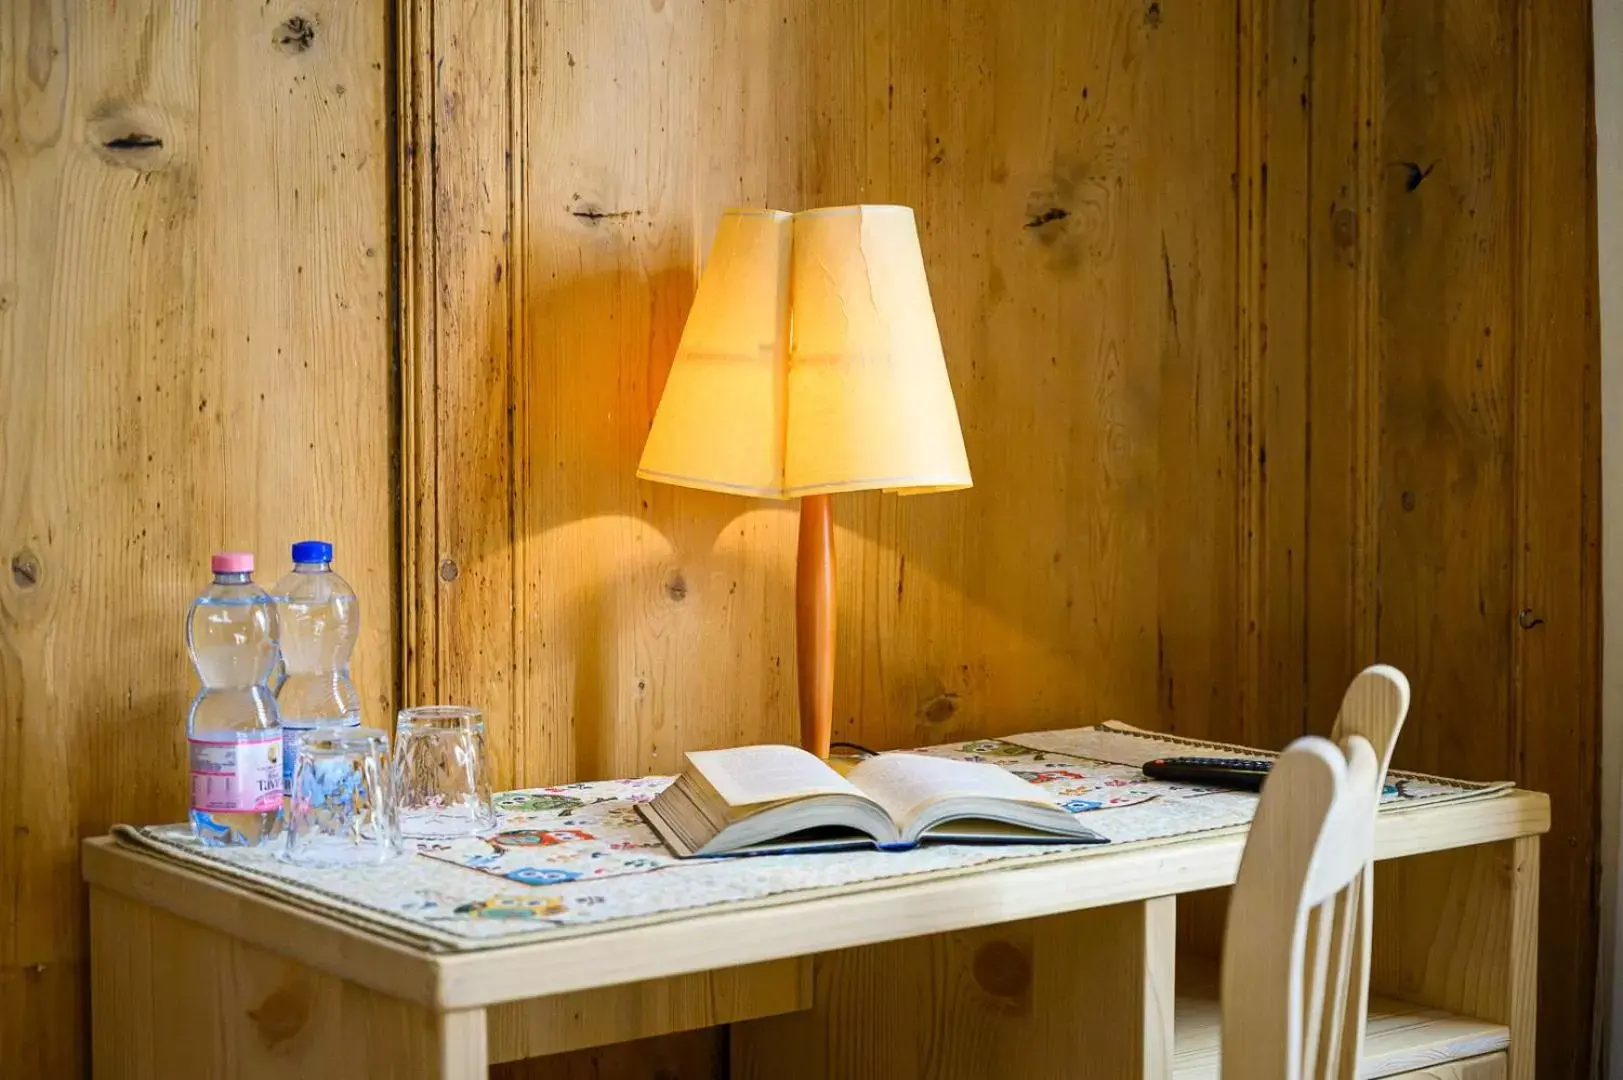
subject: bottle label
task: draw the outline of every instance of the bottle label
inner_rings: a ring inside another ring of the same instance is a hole
[[[242,732],[240,738],[215,739],[188,737],[192,809],[205,812],[275,812],[282,807],[282,733],[277,729]]]

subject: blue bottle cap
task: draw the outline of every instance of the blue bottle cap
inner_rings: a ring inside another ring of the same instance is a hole
[[[332,561],[333,549],[331,543],[324,541],[308,540],[294,543],[291,550],[291,556],[294,563],[327,563]]]

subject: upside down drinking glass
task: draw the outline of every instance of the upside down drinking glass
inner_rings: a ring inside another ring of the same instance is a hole
[[[393,759],[393,780],[400,832],[409,838],[438,839],[477,835],[496,828],[483,716],[476,709],[453,706],[428,706],[400,710],[396,732]]]
[[[362,866],[386,861],[402,853],[392,790],[388,735],[382,730],[360,727],[324,727],[295,732],[290,752],[293,761],[287,811],[284,858],[300,865],[323,867]]]

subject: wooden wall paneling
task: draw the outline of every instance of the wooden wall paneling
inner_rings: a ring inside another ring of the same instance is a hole
[[[1372,256],[1380,259],[1377,323],[1380,371],[1379,656],[1415,676],[1412,712],[1396,762],[1471,777],[1513,775],[1516,747],[1510,721],[1514,477],[1516,192],[1515,151],[1517,14],[1513,0],[1451,0],[1434,6],[1400,5],[1383,9],[1383,120],[1379,144],[1383,208]],[[1467,723],[1474,737],[1459,737]]]
[[[635,464],[719,209],[732,203],[799,207],[864,200],[914,204],[977,484],[970,493],[903,500],[869,494],[838,499],[841,621],[836,736],[888,747],[1124,716],[1182,732],[1273,742],[1329,726],[1350,675],[1375,658],[1398,663],[1416,680],[1416,715],[1398,763],[1482,776],[1546,773],[1582,740],[1556,730],[1587,693],[1583,546],[1593,538],[1593,465],[1573,489],[1567,453],[1587,462],[1582,425],[1562,424],[1582,356],[1576,246],[1545,243],[1574,225],[1584,173],[1554,164],[1578,144],[1564,126],[1535,137],[1525,116],[1575,106],[1588,84],[1571,55],[1586,26],[1518,0],[1391,7],[1364,0],[1248,0],[1232,12],[1122,3],[1082,10],[909,3],[605,4],[586,11],[550,0],[451,12],[423,0],[407,24],[455,57],[406,73],[414,206],[405,381],[413,485],[405,579],[419,594],[409,667],[419,693],[469,697],[490,709],[505,776],[522,784],[675,767],[684,748],[794,737],[789,591],[794,509],[636,482]],[[1547,894],[1575,895],[1585,864],[1551,855]],[[1538,604],[1555,613],[1578,650],[1537,643]]]
[[[1308,456],[1310,371],[1310,297],[1309,250],[1312,128],[1313,8],[1296,0],[1250,0],[1240,5],[1238,134],[1239,196],[1237,307],[1242,368],[1235,382],[1243,457],[1238,525],[1245,578],[1241,594],[1242,698],[1239,710],[1214,717],[1214,734],[1249,745],[1282,747],[1309,729],[1306,692]]]
[[[1159,357],[1159,453],[1144,483],[1156,492],[1158,511],[1152,539],[1159,562],[1157,640],[1159,704],[1157,727],[1181,733],[1219,736],[1236,734],[1232,726],[1241,713],[1241,646],[1249,627],[1236,623],[1236,611],[1258,608],[1240,601],[1249,581],[1241,560],[1241,489],[1248,479],[1250,447],[1241,446],[1240,396],[1254,402],[1257,388],[1238,389],[1262,353],[1240,354],[1236,314],[1239,216],[1233,179],[1240,168],[1233,124],[1240,110],[1235,19],[1210,5],[1175,9],[1132,5],[1125,16],[1131,25],[1142,14],[1143,40],[1125,42],[1144,105],[1126,123],[1154,137],[1131,140],[1136,153],[1128,186],[1153,186],[1158,196],[1141,207],[1129,201],[1121,212],[1125,258],[1161,257],[1161,289],[1140,301],[1110,297],[1137,326],[1147,326],[1148,314],[1136,306],[1152,297],[1160,310],[1155,351]],[[1149,362],[1135,333],[1120,335],[1124,378],[1130,383],[1145,379]],[[1098,612],[1102,620],[1118,621],[1135,610],[1125,604]],[[1146,281],[1128,286],[1134,291],[1153,288],[1153,260]],[[1245,498],[1261,508],[1268,496],[1252,491]],[[1055,717],[1054,726],[1075,722]]]
[[[1378,144],[1383,123],[1381,89],[1383,64],[1379,7],[1370,0],[1316,0],[1313,10],[1315,40],[1309,94],[1311,140],[1307,248],[1310,376],[1307,403],[1307,509],[1305,679],[1308,731],[1328,735],[1345,688],[1355,673],[1377,659],[1376,634],[1378,591],[1375,531],[1377,519],[1380,376],[1376,305],[1381,265],[1375,254],[1384,204]]]
[[[1552,830],[1543,840],[1538,1076],[1582,1075],[1590,1064],[1597,941],[1597,812],[1599,775],[1600,445],[1598,299],[1593,71],[1590,63],[1590,5],[1522,1],[1517,29],[1517,141],[1511,161],[1516,186],[1514,472],[1517,497],[1512,528],[1512,701],[1517,778],[1526,787],[1552,792]]]
[[[1592,761],[1596,729],[1596,451],[1593,229],[1587,13],[1574,6],[1518,3],[1379,6],[1358,0],[1323,0],[1315,5],[1311,267],[1312,349],[1307,667],[1310,725],[1326,723],[1352,669],[1377,658],[1403,667],[1417,688],[1415,710],[1398,752],[1398,765],[1474,777],[1506,776],[1555,793],[1557,835],[1545,858],[1543,1072],[1566,1076],[1588,1052],[1588,975],[1591,969],[1594,775],[1574,762]]]
[[[263,581],[281,576],[289,542],[314,533],[334,540],[340,568],[362,594],[366,624],[353,666],[369,719],[388,713],[394,697],[391,507],[385,21],[383,7],[313,0],[298,13],[242,5],[46,0],[0,14],[0,552],[10,569],[0,584],[0,878],[0,1074],[71,1076],[85,1067],[83,904],[76,842],[119,821],[172,821],[185,813],[184,717],[196,681],[183,652],[184,607],[207,580],[205,556],[228,545],[258,551]]]
[[[525,343],[520,379],[530,397],[516,421],[521,482],[515,521],[527,544],[522,557],[524,712],[537,748],[525,761],[531,777],[561,779],[677,769],[683,749],[765,740],[795,741],[790,575],[795,523],[792,505],[727,497],[637,481],[634,471],[716,216],[726,204],[793,205],[794,157],[772,122],[793,123],[797,66],[780,50],[789,31],[762,4],[704,8],[621,4],[590,9],[535,2],[525,6],[527,112],[522,125],[526,169],[518,182],[523,292],[518,314]],[[711,190],[706,173],[719,165],[729,169]]]
[[[1234,104],[1231,26],[1214,12],[1151,16],[1138,6],[1050,18],[996,8],[783,4],[574,9],[540,2],[519,7],[522,75],[516,82],[511,223],[514,359],[509,383],[497,375],[511,346],[491,331],[488,350],[459,345],[474,284],[488,296],[496,283],[445,264],[447,248],[497,230],[496,197],[452,209],[453,195],[436,197],[439,417],[474,408],[471,435],[439,431],[418,478],[440,471],[437,540],[422,547],[410,579],[426,582],[427,550],[436,548],[441,635],[454,621],[458,639],[418,665],[466,672],[468,690],[502,703],[515,776],[531,781],[673,767],[682,748],[793,736],[788,610],[793,509],[638,483],[633,469],[716,214],[731,202],[800,206],[870,199],[915,203],[979,485],[968,494],[904,500],[874,496],[840,499],[840,734],[883,746],[1119,716],[1164,715],[1194,730],[1235,711],[1236,528],[1232,525],[1242,470],[1235,435],[1233,146],[1225,124]],[[459,37],[495,111],[500,19]],[[488,626],[510,586],[520,617],[509,632]],[[502,461],[500,398],[509,398],[513,458]],[[485,619],[465,636],[444,595]],[[492,171],[506,160],[489,134],[475,157]],[[1196,65],[1188,82],[1159,79],[1163,65]],[[1127,83],[1107,66],[1119,54],[1134,59]],[[477,571],[456,550],[483,549]]]
[[[433,351],[428,357],[414,353],[403,381],[409,385],[413,434],[418,440],[415,512],[433,514],[432,544],[419,527],[413,538],[419,565],[403,576],[415,590],[420,652],[409,685],[440,702],[472,705],[485,711],[498,787],[513,787],[523,773],[521,743],[526,731],[514,708],[517,602],[514,577],[518,548],[513,527],[514,474],[511,267],[512,54],[520,45],[506,4],[435,4],[412,11],[413,34],[431,33],[431,56],[413,56],[413,63],[431,64],[428,148],[431,190],[410,192],[416,214],[432,213],[431,247],[411,254],[413,262],[431,258],[434,278]],[[420,79],[414,69],[401,77],[415,85]],[[414,131],[424,123],[413,114]]]
[[[416,0],[396,6],[395,32],[397,273],[398,331],[396,337],[399,361],[400,562],[399,643],[402,704],[437,701],[439,670],[438,604],[438,505],[435,482],[438,455],[435,375],[439,292],[435,254],[437,191],[435,36],[433,0]]]

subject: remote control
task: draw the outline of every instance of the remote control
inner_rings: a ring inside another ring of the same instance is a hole
[[[1155,779],[1259,792],[1271,766],[1271,761],[1249,759],[1198,757],[1177,757],[1152,760],[1144,764],[1143,769],[1146,776]]]

